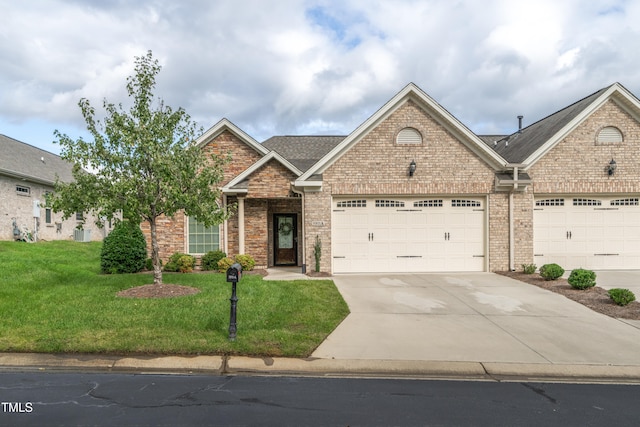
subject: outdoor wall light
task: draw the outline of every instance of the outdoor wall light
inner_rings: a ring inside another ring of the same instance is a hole
[[[617,165],[614,159],[612,157],[612,159],[609,163],[607,169],[608,175],[611,176],[614,174],[617,168]]]
[[[416,170],[416,165],[415,160],[412,160],[412,161],[409,166],[409,176],[412,178]]]

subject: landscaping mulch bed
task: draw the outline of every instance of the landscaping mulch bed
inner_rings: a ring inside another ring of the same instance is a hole
[[[562,278],[552,281],[546,281],[537,274],[526,274],[522,272],[497,272],[508,277],[558,293],[595,311],[609,316],[615,318],[620,318],[634,320],[640,320],[640,302],[635,301],[625,306],[619,306],[612,301],[606,290],[597,286],[583,290],[578,290],[571,287],[568,283],[566,279]]]

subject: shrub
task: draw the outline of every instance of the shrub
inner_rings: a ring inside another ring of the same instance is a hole
[[[255,261],[253,257],[249,255],[236,255],[235,258],[235,262],[239,263],[242,267],[243,271],[250,271],[254,268],[255,264]]]
[[[210,251],[203,255],[201,261],[201,266],[202,270],[218,270],[218,263],[222,258],[226,257],[226,253],[218,250],[219,251]]]
[[[177,252],[172,255],[165,266],[163,271],[170,272],[182,272],[184,273],[192,271],[196,261],[195,257],[183,253]]]
[[[596,273],[590,270],[580,269],[574,269],[571,273],[568,279],[568,283],[575,289],[586,289],[592,287],[596,285]]]
[[[540,269],[540,276],[544,278],[546,281],[555,280],[560,277],[564,274],[564,269],[557,264],[544,264]]]
[[[235,263],[235,260],[229,257],[225,257],[218,261],[218,269],[219,271],[224,273],[231,265]]]
[[[635,296],[632,291],[627,289],[615,288],[609,290],[608,293],[610,297],[617,305],[624,306],[631,302],[635,301]]]
[[[147,257],[146,240],[138,224],[135,224],[128,221],[119,221],[110,234],[104,239],[101,251],[101,272],[108,274],[133,273],[141,271],[145,266],[145,261]]]
[[[153,271],[153,262],[152,258],[147,258],[145,262],[145,270],[152,271]],[[160,265],[162,268],[163,263],[161,259],[160,261]]]
[[[522,268],[524,273],[527,274],[532,274],[536,272],[537,266],[534,264],[522,264]]]

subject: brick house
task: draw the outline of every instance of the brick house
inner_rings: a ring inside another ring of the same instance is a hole
[[[478,136],[414,84],[409,84],[348,136],[274,136],[261,144],[224,118],[199,138],[198,143],[203,150],[232,155],[233,161],[228,165],[222,185],[223,204],[237,204],[237,215],[213,229],[205,229],[194,220],[180,216],[166,221],[160,232],[163,259],[178,251],[199,254],[218,248],[230,255],[245,253],[254,256],[258,266],[293,265],[309,271],[315,268],[314,245],[318,238],[322,245],[320,270],[329,273],[388,272],[497,271],[519,268],[523,264],[556,262],[568,270],[579,267],[598,269],[639,269],[640,261],[640,101],[618,82],[509,135]]]
[[[6,136],[0,134],[0,201],[0,240],[11,240],[15,238],[13,225],[14,219],[19,229],[25,228],[32,232],[37,229],[38,240],[69,240],[90,241],[101,240],[112,230],[107,222],[101,229],[95,226],[95,217],[89,213],[80,212],[66,220],[62,218],[62,213],[55,213],[45,205],[45,195],[54,191],[54,186],[57,176],[65,183],[73,180],[71,164],[54,154]]]

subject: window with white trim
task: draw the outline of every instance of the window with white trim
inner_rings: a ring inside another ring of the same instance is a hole
[[[417,201],[413,203],[413,207],[442,207],[443,205],[443,200],[441,199],[434,199],[432,200],[425,200]]]
[[[422,144],[422,137],[421,133],[417,130],[413,128],[408,127],[403,129],[397,134],[396,139],[396,144],[407,145],[417,145]]]
[[[574,200],[573,198],[573,206],[601,206],[601,203],[602,204],[600,200],[590,199],[575,198]]]
[[[560,199],[550,199],[536,200],[535,205],[536,206],[564,206],[564,199],[558,198]]]
[[[477,201],[471,200],[467,200],[455,199],[451,201],[451,206],[454,207],[481,207],[481,203]]]
[[[25,196],[30,196],[30,187],[26,186],[18,185],[16,185],[16,192],[18,195]]]
[[[375,207],[404,207],[405,203],[401,201],[391,200],[376,200],[375,203]]]
[[[341,201],[337,203],[337,207],[340,208],[353,208],[366,207],[366,200],[349,200],[345,201]]]
[[[622,132],[617,128],[612,126],[608,126],[601,129],[598,134],[596,140],[598,144],[612,144],[619,143],[623,142],[623,137]]]
[[[210,251],[220,250],[219,237],[219,226],[215,225],[211,227],[205,227],[203,223],[193,218],[188,218],[188,254],[204,254]]]
[[[621,199],[611,200],[610,203],[611,206],[636,206],[640,205],[640,199],[638,198],[628,198],[626,199]]]

